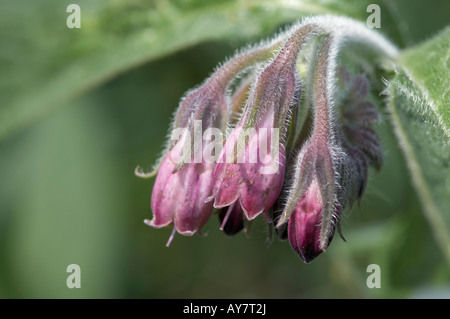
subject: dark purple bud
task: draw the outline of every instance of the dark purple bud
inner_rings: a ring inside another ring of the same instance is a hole
[[[369,83],[367,79],[364,75],[357,75],[353,77],[353,79],[352,84],[350,88],[351,99],[358,101],[364,100],[367,96],[369,92]]]
[[[369,162],[369,165],[373,165],[376,169],[380,169],[383,163],[383,152],[381,143],[380,139],[378,135],[371,127],[363,126],[358,126],[356,127],[345,127],[344,130],[351,144],[356,147],[360,149],[366,156]]]
[[[345,99],[344,97],[342,130],[344,142],[350,148],[354,147],[363,152],[369,165],[373,165],[377,169],[381,168],[383,161],[383,154],[381,142],[377,134],[371,126],[380,120],[380,116],[376,109],[374,104],[366,99],[369,91],[369,83],[364,75],[350,76],[347,71],[349,80],[352,84],[347,90]]]
[[[343,211],[347,207],[351,207],[355,201],[361,198],[364,192],[367,183],[368,173],[368,165],[367,160],[363,152],[354,147],[344,144],[343,151],[345,155],[341,162],[339,167],[340,177],[339,181],[340,187],[338,191],[338,202]]]
[[[359,103],[358,103],[353,107],[351,109],[347,108],[347,109],[344,113],[345,120],[349,122],[349,123],[372,124],[376,123],[380,120],[380,116],[376,109],[372,103],[368,101],[364,101]]]

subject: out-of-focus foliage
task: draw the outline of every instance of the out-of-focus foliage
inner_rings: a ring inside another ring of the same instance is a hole
[[[423,204],[423,193],[417,193],[410,180],[411,175],[394,133],[400,130],[405,134],[438,212],[448,234],[448,177],[448,146],[448,110],[449,30],[429,42],[405,51],[400,60],[412,79],[399,67],[394,83],[413,86],[420,99],[401,94],[398,86],[391,86],[392,109],[385,110],[385,121],[378,127],[386,152],[385,165],[379,173],[372,172],[365,198],[345,218],[342,226],[347,243],[336,237],[327,252],[309,265],[303,264],[286,242],[275,241],[266,248],[267,229],[261,219],[254,225],[250,239],[241,234],[230,238],[220,232],[217,215],[205,227],[207,238],[176,236],[170,248],[164,246],[171,230],[152,230],[141,222],[151,216],[149,204],[152,181],[138,179],[132,174],[136,164],[151,165],[159,155],[173,111],[184,92],[202,81],[216,65],[248,41],[255,42],[274,33],[285,24],[310,14],[341,14],[364,21],[369,14],[365,10],[370,2],[381,6],[382,32],[401,48],[409,47],[434,35],[449,23],[450,7],[448,1],[303,1],[291,0],[269,1],[152,0],[114,1],[3,1],[0,5],[0,274],[0,297],[148,297],[152,298],[227,297],[275,298],[320,297],[410,297],[449,296],[450,270],[442,252],[450,243],[436,239],[436,228]],[[67,6],[70,2],[79,4],[82,11],[82,29],[66,28]],[[373,263],[380,265],[382,273],[382,289],[368,289],[366,266]],[[66,266],[73,263],[81,265],[82,289],[68,289]],[[423,87],[427,90],[446,126],[439,127],[422,102]],[[439,147],[441,156],[430,162],[430,157]]]

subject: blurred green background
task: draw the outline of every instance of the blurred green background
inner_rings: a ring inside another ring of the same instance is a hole
[[[254,42],[271,35],[285,24],[307,14],[340,13],[365,21],[367,4],[378,1],[213,1],[74,1],[10,1],[0,4],[0,169],[0,298],[383,298],[450,297],[450,269],[437,245],[410,182],[405,164],[388,122],[379,127],[386,153],[385,165],[379,173],[371,172],[366,194],[360,205],[345,216],[342,227],[347,242],[336,236],[326,253],[306,266],[287,243],[275,239],[269,248],[266,243],[268,231],[262,220],[258,218],[248,239],[243,233],[229,238],[219,231],[218,218],[215,214],[204,228],[206,238],[176,236],[170,248],[165,247],[171,229],[156,230],[143,225],[143,219],[151,218],[150,201],[153,180],[143,180],[134,176],[135,166],[150,167],[160,154],[172,115],[183,93],[206,78],[218,63],[249,41]],[[379,3],[382,8],[382,31],[400,47],[407,47],[426,39],[450,23],[449,1],[384,1]],[[68,3],[78,3],[82,10],[82,28],[76,31],[65,26]],[[368,264],[378,264],[381,268],[381,289],[369,289],[366,285]],[[81,268],[81,289],[68,289],[66,266],[77,263]],[[157,39],[149,44],[145,38]]]

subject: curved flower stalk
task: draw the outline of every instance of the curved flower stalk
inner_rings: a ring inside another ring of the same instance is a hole
[[[337,183],[335,178],[339,153],[339,149],[334,137],[332,115],[326,88],[327,84],[328,61],[333,37],[329,35],[324,41],[318,54],[316,71],[314,77],[313,97],[314,101],[314,122],[311,136],[302,148],[297,157],[294,177],[288,197],[282,214],[277,224],[278,228],[289,219],[288,235],[291,245],[304,261],[308,262],[314,258],[321,252],[325,250],[334,234],[334,226],[338,219],[339,209],[336,205]]]
[[[334,102],[334,82],[329,81],[331,73],[334,80],[334,60],[340,39],[338,35],[331,34],[324,39],[318,54],[313,82],[312,96],[314,109],[314,124],[310,138],[303,145],[296,158],[296,165],[293,180],[288,184],[287,199],[277,227],[281,226],[288,221],[287,233],[291,245],[304,262],[308,263],[327,249],[334,235],[336,226],[339,226],[340,217],[345,208],[361,197],[366,184],[368,163],[374,164],[378,169],[381,165],[382,152],[378,137],[369,124],[376,122],[378,115],[373,105],[365,100],[368,93],[368,82],[363,76],[355,77],[349,90],[348,97],[343,106],[344,111],[342,123],[338,122]]]
[[[364,75],[351,76],[340,63],[338,54],[345,45],[357,46],[359,53],[373,63],[380,58],[394,58],[398,50],[381,36],[360,23],[343,17],[325,16],[305,19],[271,41],[237,55],[221,66],[199,87],[188,92],[182,100],[174,118],[172,129],[177,139],[168,144],[162,160],[155,171],[146,175],[137,168],[136,175],[147,178],[158,172],[152,196],[153,219],[145,223],[156,228],[174,225],[170,243],[176,231],[186,236],[199,232],[216,207],[219,211],[220,228],[229,236],[248,228],[251,221],[262,213],[268,223],[275,222],[278,236],[289,239],[290,244],[304,262],[308,263],[327,249],[339,224],[342,213],[364,194],[369,166],[380,169],[383,159],[381,142],[372,126],[380,119],[375,107],[368,99],[370,84]],[[223,144],[214,149],[214,156],[208,160],[204,156],[212,150],[202,142],[213,128],[222,133],[227,128],[233,128]],[[299,73],[298,57],[304,54],[303,48],[314,40],[316,45],[308,49],[314,58],[301,60],[309,62],[307,74]],[[250,72],[233,91],[230,86],[246,69],[260,67],[258,72]],[[309,113],[304,119],[298,122],[297,115]],[[340,84],[337,75],[338,69],[342,71]],[[297,108],[310,105],[300,113]],[[295,129],[296,123],[301,123],[302,127]],[[302,82],[306,89],[301,93]]]

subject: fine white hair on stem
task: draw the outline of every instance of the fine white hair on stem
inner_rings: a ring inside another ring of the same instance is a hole
[[[334,212],[339,206],[337,193],[340,187],[339,182],[340,177],[337,166],[344,162],[346,154],[342,149],[339,140],[334,136],[335,126],[335,104],[337,97],[336,84],[337,78],[336,73],[339,53],[343,46],[357,44],[363,54],[377,58],[382,57],[393,59],[398,55],[398,49],[381,35],[369,29],[362,23],[344,17],[328,16],[306,18],[293,26],[286,34],[290,37],[294,36],[307,26],[311,27],[310,34],[327,36],[324,41],[329,42],[326,51],[326,69],[321,71],[323,73],[316,76],[325,80],[325,86],[320,88],[326,90],[326,104],[328,116],[323,113],[321,115],[327,117],[328,141],[328,147],[332,160],[334,171],[333,203],[328,206],[332,211],[325,214],[330,217],[323,223],[336,223],[339,215]],[[298,165],[306,165],[303,160],[304,152],[309,143],[307,142],[297,155],[298,163],[295,168],[295,172],[287,184],[287,192],[285,196],[285,206],[277,227],[286,222],[295,207],[295,203],[303,196],[306,191],[305,178],[298,175],[303,169]],[[321,247],[326,248],[326,244],[330,231],[329,225],[322,224]],[[307,91],[309,91],[311,78],[306,80]],[[308,77],[312,75],[308,69]],[[317,56],[313,60],[317,63]],[[309,40],[315,37],[311,36]],[[324,46],[323,42],[320,47]]]
[[[189,118],[192,118],[198,105],[193,105],[190,109],[182,110],[183,103],[188,96],[209,83],[213,79],[217,79],[223,83],[223,94],[227,95],[230,81],[231,82],[250,67],[255,64],[265,60],[273,54],[280,42],[279,36],[276,36],[270,40],[262,41],[258,45],[249,46],[246,48],[238,50],[232,58],[227,59],[216,67],[213,73],[199,85],[187,91],[181,99],[178,107],[173,115],[167,136],[165,146],[158,159],[154,165],[151,171],[147,173],[143,172],[140,166],[137,166],[135,170],[135,175],[142,178],[150,178],[156,175],[162,161],[169,151],[172,145],[171,144],[170,137],[173,130],[177,125],[177,116],[182,112],[188,113]],[[227,101],[230,100],[226,97]]]
[[[299,40],[299,46],[302,46],[319,35],[324,34],[329,34],[339,41],[334,42],[330,57],[330,67],[327,76],[327,95],[332,105],[335,95],[335,72],[336,58],[339,51],[340,47],[350,43],[356,43],[363,48],[367,49],[368,54],[387,57],[392,59],[398,55],[398,49],[384,37],[375,31],[367,28],[363,23],[344,17],[328,15],[313,17],[307,17],[268,40],[262,41],[255,45],[246,47],[237,51],[233,57],[218,65],[213,73],[199,86],[186,92],[181,100],[180,105],[181,106],[185,98],[200,87],[204,85],[214,77],[219,77],[217,78],[227,84],[247,68],[257,62],[268,59],[273,60],[282,43],[288,38],[294,35],[301,30],[310,27],[310,32],[303,34],[304,38]],[[135,175],[146,178],[151,177],[155,175],[162,160],[171,147],[169,139],[159,159],[150,173],[143,173],[138,165],[135,171]],[[176,116],[174,114],[169,134],[176,124]],[[195,112],[195,104],[192,109],[186,110],[186,112]],[[179,107],[175,114],[181,111]]]

